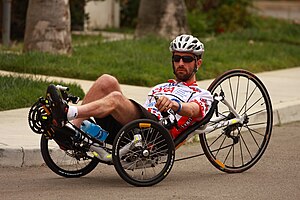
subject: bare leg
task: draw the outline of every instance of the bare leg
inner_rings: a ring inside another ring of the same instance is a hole
[[[100,118],[104,117],[110,114],[117,120],[122,124],[125,124],[139,117],[138,111],[133,103],[123,96],[121,91],[120,86],[116,78],[105,74],[98,78],[92,86],[84,98],[81,106],[78,107],[78,118],[73,121],[74,125],[79,126],[83,120],[92,116]]]
[[[119,83],[115,77],[105,74],[101,76],[93,83],[93,84],[85,96],[82,102],[82,105],[101,99],[106,96],[110,93],[114,91],[118,91],[121,92]],[[78,128],[79,127],[83,120],[87,118],[76,118],[78,119],[73,120],[74,126],[75,124]],[[91,116],[86,117],[88,118],[89,117]]]
[[[121,92],[115,91],[114,91],[103,98],[84,105],[78,107],[78,117],[81,118],[86,118],[91,116],[99,118],[102,118],[110,114],[119,122],[122,124],[126,124],[131,121],[140,117],[140,114],[138,110],[134,104],[120,93]]]

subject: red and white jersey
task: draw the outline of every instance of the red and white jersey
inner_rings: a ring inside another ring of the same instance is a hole
[[[192,118],[176,114],[176,120],[177,118],[179,128],[178,129],[174,127],[170,130],[171,135],[175,138],[183,131],[191,125],[198,121],[199,121],[203,118],[200,116],[205,116],[209,109],[213,100],[213,98],[210,92],[206,90],[199,88],[195,81],[193,84],[188,84],[184,82],[177,82],[174,80],[170,80],[166,83],[160,84],[152,88],[150,92],[148,93],[148,97],[144,105],[145,108],[151,113],[157,116],[158,120],[162,118],[160,111],[155,107],[156,101],[154,96],[160,97],[161,96],[167,96],[170,100],[175,99],[181,102],[185,103],[190,102],[196,102],[199,106],[199,117],[194,117]]]

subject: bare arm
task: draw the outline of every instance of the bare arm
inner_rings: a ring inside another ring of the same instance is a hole
[[[171,100],[166,97],[162,96],[157,101],[156,105],[155,105],[160,112],[164,112],[168,110],[168,109],[172,109],[173,110],[182,116],[193,117],[202,117],[200,111],[199,106],[196,102],[182,103],[176,102],[178,101]],[[180,110],[178,113],[179,107],[180,109]],[[181,105],[181,109],[180,107],[180,103]]]

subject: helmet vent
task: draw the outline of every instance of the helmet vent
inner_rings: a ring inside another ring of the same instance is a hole
[[[190,45],[189,45],[187,49],[191,49],[195,46],[192,44]]]

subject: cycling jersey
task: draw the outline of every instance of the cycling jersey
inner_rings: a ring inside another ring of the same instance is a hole
[[[203,116],[207,113],[213,100],[211,93],[207,90],[201,89],[198,86],[195,82],[188,84],[184,82],[178,82],[174,80],[169,80],[168,83],[163,83],[156,86],[152,88],[150,92],[148,93],[148,97],[144,105],[145,108],[151,113],[155,115],[159,119],[163,118],[161,112],[155,107],[156,101],[154,96],[160,97],[161,96],[165,96],[171,100],[175,99],[185,103],[190,102],[196,102],[199,106],[199,117],[190,117],[182,116],[178,114],[175,116],[178,122],[178,128],[174,127],[170,130],[171,135],[175,138],[183,131],[187,129],[188,127],[196,122],[201,120]]]

